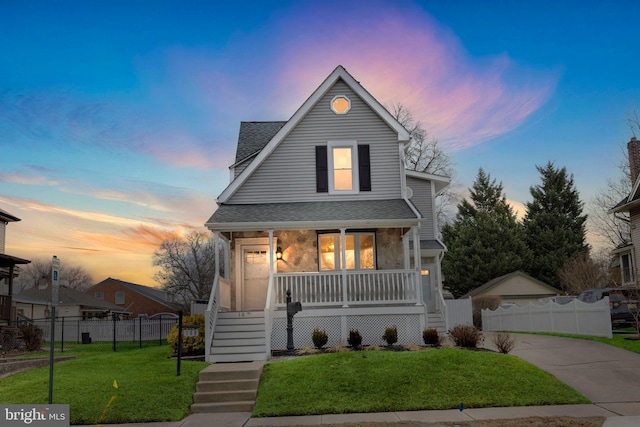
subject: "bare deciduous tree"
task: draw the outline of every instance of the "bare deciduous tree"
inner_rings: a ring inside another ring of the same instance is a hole
[[[611,263],[607,255],[603,252],[594,259],[587,254],[581,252],[570,258],[565,262],[559,271],[559,278],[563,290],[572,295],[578,295],[584,290],[594,288],[606,287],[610,282],[610,276],[608,267]]]
[[[185,237],[172,237],[164,240],[154,254],[153,265],[158,266],[162,269],[153,278],[161,285],[164,290],[175,297],[177,303],[182,304],[185,310],[192,300],[201,299],[208,299],[215,275],[216,268],[215,251],[215,243],[210,233],[206,231],[194,231]]]
[[[631,243],[631,226],[628,212],[623,212],[611,213],[610,210],[630,194],[632,187],[628,157],[626,150],[622,150],[623,157],[618,166],[619,173],[616,177],[608,179],[605,188],[598,192],[591,201],[591,206],[589,219],[592,230],[604,240],[609,250],[613,249],[617,247],[625,246]]]
[[[78,266],[67,266],[61,265],[60,277],[61,285],[73,289],[82,291],[88,288],[94,284],[94,281],[88,271],[82,267]]]
[[[52,268],[50,259],[40,258],[31,261],[31,263],[21,266],[19,275],[14,282],[15,287],[17,294],[21,291],[41,285],[49,285],[51,278],[51,272]],[[78,290],[82,290],[89,287],[94,283],[93,279],[87,270],[83,267],[71,264],[67,260],[62,260],[59,273],[60,278],[59,282],[61,286]]]
[[[439,142],[437,138],[429,135],[420,121],[415,119],[412,113],[401,103],[397,103],[390,106],[389,110],[399,123],[405,127],[412,137],[411,143],[405,149],[405,167],[410,170],[448,177],[452,178],[454,173],[453,165],[451,159]],[[453,214],[454,208],[458,200],[453,184],[439,194],[436,199],[438,223],[440,227],[449,221]]]

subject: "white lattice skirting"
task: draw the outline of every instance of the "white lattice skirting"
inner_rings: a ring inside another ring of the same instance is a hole
[[[328,336],[327,348],[340,344],[346,345],[349,329],[357,329],[363,338],[362,345],[386,345],[382,337],[386,328],[390,326],[396,326],[398,330],[398,344],[422,343],[422,332],[425,327],[425,315],[423,308],[419,309],[412,307],[394,307],[386,310],[382,309],[372,310],[368,313],[366,308],[356,309],[315,310],[296,314],[293,320],[293,338],[295,348],[313,347],[312,334],[315,327],[325,330]],[[285,350],[287,345],[286,322],[286,314],[282,311],[274,312],[271,335],[271,350]]]

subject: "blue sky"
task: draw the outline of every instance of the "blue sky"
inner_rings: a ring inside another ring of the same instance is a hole
[[[461,187],[471,186],[480,166],[504,184],[506,195],[517,206],[530,200],[529,187],[540,182],[535,166],[551,161],[573,173],[583,201],[587,202],[616,172],[622,149],[631,135],[624,118],[640,103],[640,40],[636,23],[640,21],[640,5],[632,1],[600,2],[427,1],[155,2],[0,1],[0,207],[23,220],[8,226],[6,253],[31,259],[56,255],[64,262],[85,266],[98,282],[108,276],[153,286],[152,254],[164,237],[201,227],[215,209],[215,197],[227,186],[239,124],[243,120],[286,120],[339,63],[383,104],[400,102],[406,105],[451,155]]]

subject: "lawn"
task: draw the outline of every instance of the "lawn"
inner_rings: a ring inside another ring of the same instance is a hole
[[[207,364],[203,362],[181,361],[181,376],[176,376],[176,361],[168,358],[169,345],[148,345],[140,349],[137,343],[118,343],[117,352],[112,352],[112,343],[95,343],[87,345],[69,345],[65,344],[64,355],[75,355],[77,359],[54,364],[53,404],[70,404],[71,424],[123,423],[180,420],[189,414],[189,410],[199,373]],[[0,402],[7,404],[48,404],[49,376],[49,366],[0,378]]]
[[[634,338],[638,336],[634,333],[614,333],[612,338],[598,337],[580,335],[553,333],[534,333],[537,334],[555,336],[594,341],[621,348],[636,353],[640,353],[640,340]],[[521,334],[525,332],[517,332]]]
[[[272,416],[441,409],[458,408],[462,402],[467,407],[515,406],[589,403],[589,400],[547,373],[515,357],[489,352],[442,348],[411,352],[365,351],[315,355],[265,365],[253,416]]]

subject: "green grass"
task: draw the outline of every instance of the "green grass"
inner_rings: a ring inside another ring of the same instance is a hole
[[[176,376],[176,361],[168,358],[169,345],[144,346],[141,350],[137,343],[118,343],[116,352],[112,351],[112,343],[94,343],[89,345],[65,345],[64,355],[76,355],[74,360],[59,362],[54,365],[53,404],[70,404],[71,424],[124,423],[180,420],[188,414],[199,372],[208,364],[203,362],[181,361],[181,377]],[[49,366],[9,376],[0,380],[0,402],[22,404],[48,404],[49,376]],[[117,380],[118,390],[112,385]],[[49,353],[40,353],[46,357]]]
[[[633,352],[640,353],[640,340],[626,339],[627,338],[632,338],[638,336],[635,334],[613,334],[612,339],[601,337],[586,336],[580,335],[554,333],[531,333],[534,334],[555,336],[594,341],[599,342],[624,349]],[[525,332],[517,332],[521,334]]]
[[[461,402],[468,407],[516,406],[589,403],[589,400],[549,374],[513,356],[492,353],[445,348],[408,352],[390,352],[386,351],[352,352],[316,355],[265,365],[253,416],[274,416],[437,409],[458,408]]]

